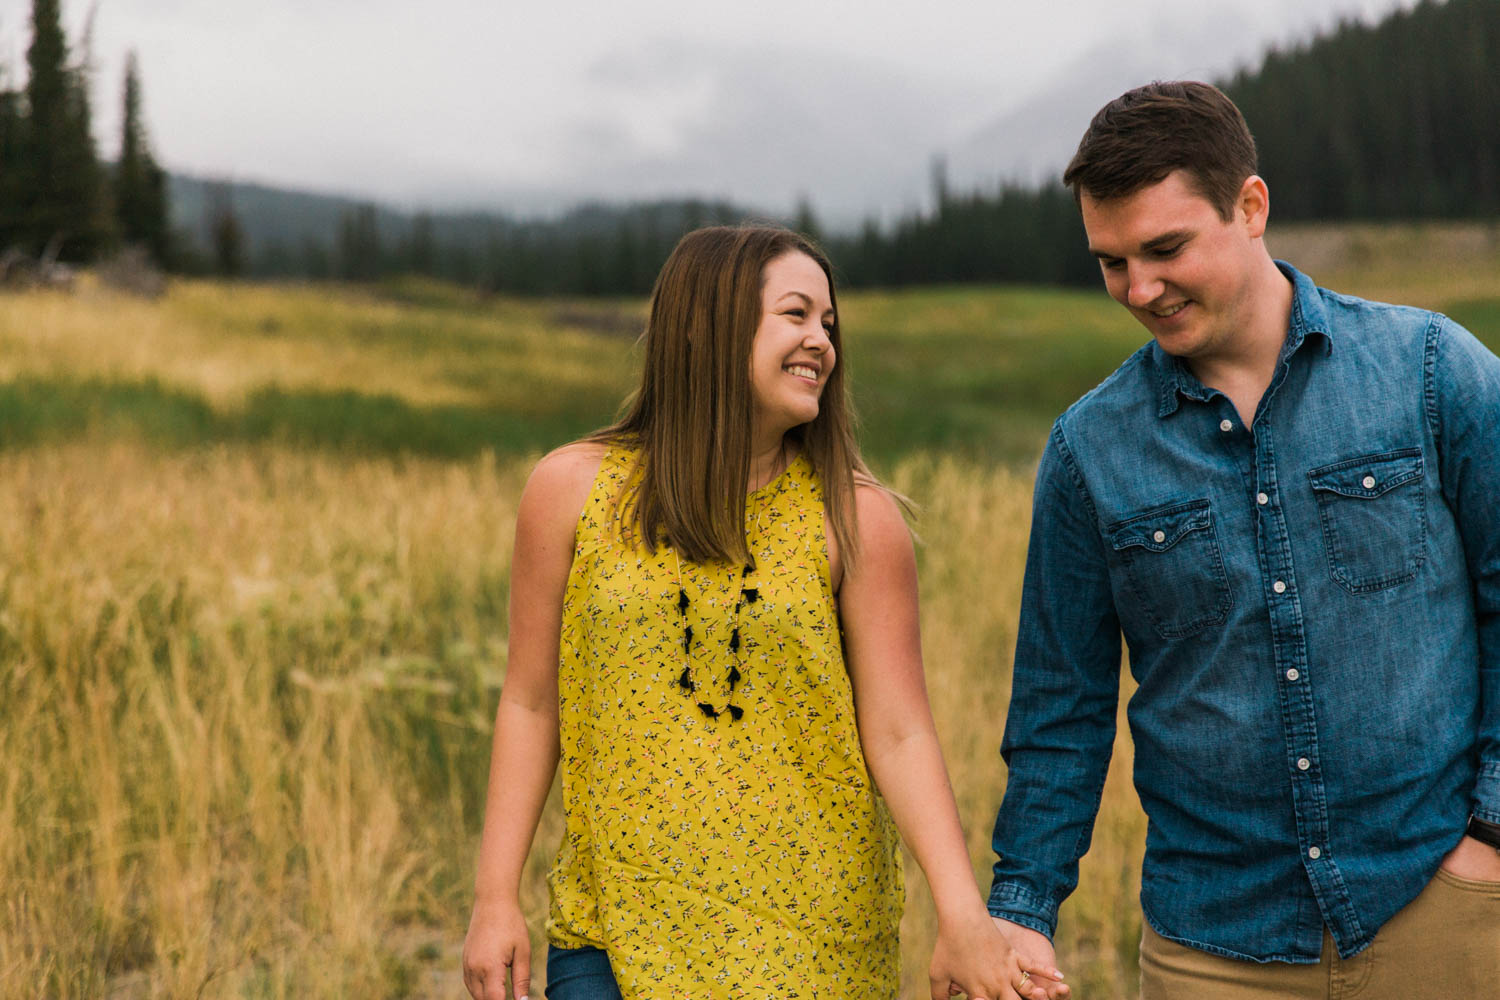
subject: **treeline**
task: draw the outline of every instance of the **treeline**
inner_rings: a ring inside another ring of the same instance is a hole
[[[150,152],[142,121],[139,76],[134,54],[128,59],[123,86],[123,124],[121,150],[112,169],[98,159],[91,128],[88,54],[72,58],[61,22],[59,0],[32,0],[32,38],[26,54],[27,78],[24,88],[9,87],[9,67],[0,66],[0,262],[0,278],[20,259],[40,262],[44,268],[58,261],[87,262],[123,245],[140,246],[160,264],[170,263],[166,175]]]
[[[1038,189],[1004,184],[994,193],[977,191],[955,197],[948,189],[938,165],[932,198],[937,208],[930,214],[909,216],[886,233],[870,221],[856,237],[833,236],[822,239],[847,283],[858,287],[960,282],[999,282],[1077,284],[1097,282],[1098,265],[1086,249],[1085,235],[1073,195],[1059,184]]]
[[[256,277],[369,281],[402,274],[425,275],[473,286],[485,291],[533,294],[628,294],[648,290],[660,265],[683,233],[702,226],[742,221],[751,213],[724,201],[674,200],[626,206],[584,205],[554,220],[522,221],[485,213],[400,215],[367,203],[344,203],[328,226],[333,236],[328,241],[307,230],[294,237],[274,230],[257,241],[258,250],[247,263],[247,273]],[[235,190],[236,205],[266,195]],[[246,211],[247,229],[253,215]]]
[[[663,261],[682,234],[700,226],[761,220],[783,223],[818,238],[829,250],[844,284],[859,286],[954,282],[1078,283],[1095,279],[1097,267],[1085,250],[1082,227],[1071,195],[1061,187],[1043,192],[1008,186],[991,195],[977,192],[955,197],[941,187],[934,192],[935,212],[908,217],[887,231],[871,223],[853,235],[826,233],[808,205],[791,218],[773,219],[725,201],[673,200],[621,206],[587,205],[554,220],[521,222],[493,215],[399,215],[370,204],[346,204],[335,223],[331,242],[306,233],[295,239],[274,233],[255,240],[257,250],[234,270],[212,260],[199,261],[199,269],[271,279],[297,278],[369,281],[405,274],[430,276],[496,292],[527,294],[633,295],[648,292]],[[246,194],[214,195],[209,184],[208,201],[247,201]],[[224,219],[222,210],[204,218]]]
[[[1278,219],[1365,219],[1497,216],[1500,208],[1500,5],[1496,0],[1424,0],[1408,11],[1399,11],[1372,27],[1349,21],[1329,35],[1287,51],[1269,53],[1255,72],[1243,72],[1222,85],[1243,111],[1258,141],[1262,172],[1272,187],[1274,211]]]
[[[170,194],[180,221],[175,240],[167,223],[168,181],[151,156],[141,121],[139,84],[133,57],[124,80],[124,128],[118,161],[111,169],[98,163],[90,134],[85,59],[70,61],[55,0],[35,0],[26,88],[5,89],[5,67],[0,67],[0,249],[88,261],[126,242],[147,247],[156,261],[180,271],[257,277],[374,281],[396,274],[428,275],[493,291],[533,294],[642,294],[680,234],[704,224],[742,221],[756,214],[734,204],[685,199],[624,206],[589,205],[550,220],[518,220],[497,214],[400,213],[368,203],[281,192],[255,186],[172,178]],[[1494,217],[1500,213],[1500,61],[1500,3],[1495,0],[1425,0],[1370,27],[1352,21],[1304,45],[1268,54],[1260,66],[1220,82],[1245,112],[1257,140],[1279,219]],[[943,282],[1078,283],[1096,280],[1072,196],[1058,185],[953,192],[940,163],[934,169],[930,208],[885,226],[870,220],[855,233],[823,233],[810,204],[784,222],[823,240],[850,286]]]

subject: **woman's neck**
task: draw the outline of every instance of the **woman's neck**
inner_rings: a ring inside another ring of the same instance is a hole
[[[749,473],[748,490],[752,492],[762,488],[776,478],[785,468],[790,457],[785,436],[780,436],[773,442],[765,442],[758,445],[752,453]]]

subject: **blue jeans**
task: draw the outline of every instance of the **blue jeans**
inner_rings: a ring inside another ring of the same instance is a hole
[[[605,952],[593,947],[562,949],[549,945],[546,966],[546,997],[550,1000],[623,1000]]]

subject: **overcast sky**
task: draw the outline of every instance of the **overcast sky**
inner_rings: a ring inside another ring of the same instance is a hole
[[[1051,170],[1058,146],[1077,140],[1092,109],[1125,87],[1154,78],[1217,78],[1255,60],[1267,45],[1293,43],[1348,16],[1371,21],[1412,0],[1086,0],[1052,5],[986,0],[924,0],[922,18],[914,17],[915,0],[762,0],[758,4],[671,0],[425,0],[98,0],[93,39],[96,133],[106,157],[118,150],[120,82],[127,50],[139,53],[149,134],[159,159],[172,170],[380,198],[405,207],[485,206],[527,211],[594,197],[616,199],[683,194],[720,196],[782,212],[803,196],[833,216],[899,212],[921,202],[933,156],[945,155],[961,183]],[[28,43],[30,0],[0,0],[0,62],[16,82]],[[65,26],[77,46],[90,0],[62,0]]]

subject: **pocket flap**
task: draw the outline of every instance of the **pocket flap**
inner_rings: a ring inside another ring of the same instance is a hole
[[[1313,489],[1352,498],[1373,499],[1397,487],[1423,478],[1423,458],[1419,447],[1353,459],[1312,470],[1308,474]]]
[[[1188,533],[1208,528],[1211,522],[1209,500],[1199,500],[1158,509],[1117,524],[1111,527],[1110,532],[1112,546],[1117,551],[1138,546],[1157,553],[1169,549]]]

